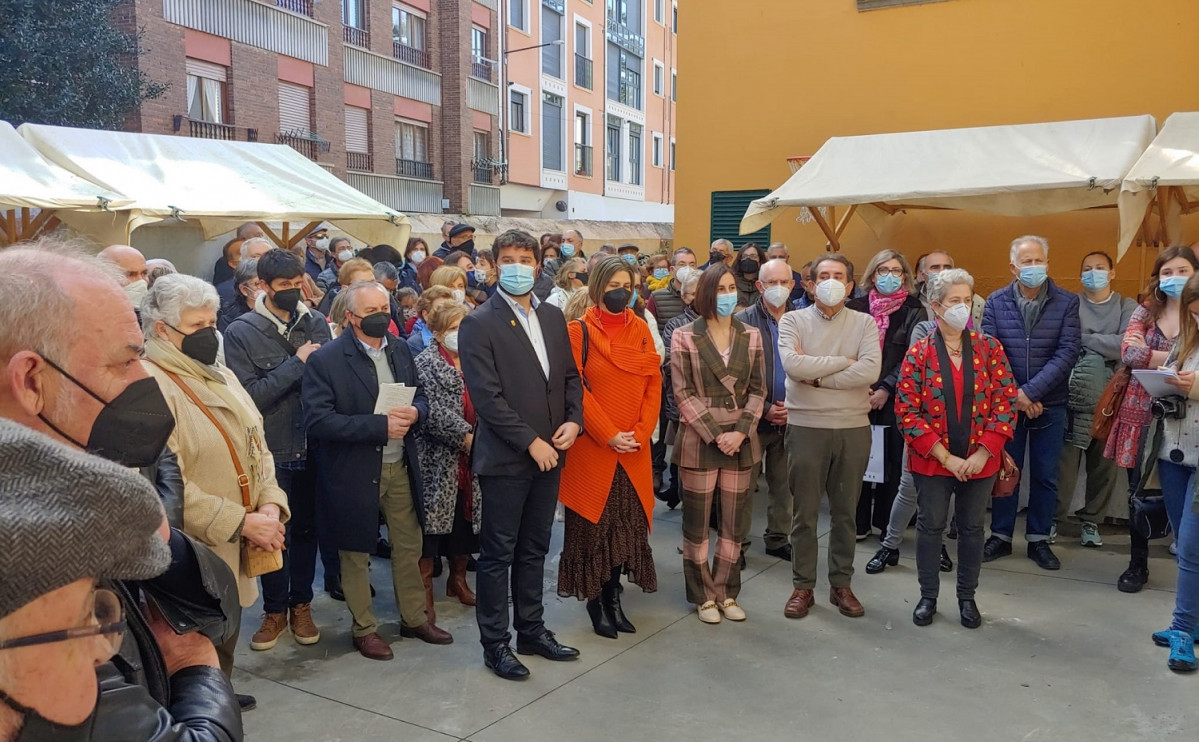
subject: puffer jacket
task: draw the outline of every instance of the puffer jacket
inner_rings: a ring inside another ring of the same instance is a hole
[[[983,332],[1000,340],[1007,355],[1019,388],[1032,402],[1039,402],[1047,407],[1065,405],[1069,395],[1069,377],[1081,350],[1081,336],[1078,295],[1061,289],[1049,278],[1046,301],[1030,332],[1026,332],[1024,320],[1016,298],[1019,284],[1015,281],[990,295],[985,306],[982,327]]]
[[[1069,382],[1068,413],[1066,443],[1084,449],[1088,448],[1092,441],[1090,433],[1096,407],[1104,389],[1113,374],[1115,364],[1107,361],[1098,353],[1084,349],[1070,375]]]
[[[669,421],[679,422],[680,414],[674,396],[671,378],[671,370],[669,354],[671,340],[674,330],[687,325],[700,317],[690,306],[685,306],[682,313],[666,323],[663,333],[663,339],[665,351],[663,358],[663,380],[664,386],[663,403],[665,416]]]

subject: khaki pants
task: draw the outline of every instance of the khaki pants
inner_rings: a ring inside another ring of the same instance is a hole
[[[1086,478],[1085,506],[1073,514],[1076,520],[1098,524],[1104,520],[1110,499],[1117,485],[1118,469],[1115,462],[1103,456],[1104,442],[1092,439],[1088,448],[1084,450],[1068,443],[1063,446],[1058,481],[1058,501],[1054,521],[1070,521],[1070,510],[1081,465],[1085,458]]]
[[[402,462],[383,463],[380,481],[380,507],[387,525],[392,548],[391,565],[392,580],[397,605],[404,627],[418,628],[427,622],[424,584],[419,571],[423,537],[412,498],[406,465]],[[378,624],[372,610],[369,577],[370,553],[340,551],[342,588],[353,619],[352,635],[357,638],[377,632]]]

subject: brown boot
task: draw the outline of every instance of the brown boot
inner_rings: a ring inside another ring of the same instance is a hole
[[[476,606],[476,597],[469,586],[466,577],[468,556],[455,556],[450,559],[450,572],[447,580],[446,593],[447,597],[457,597],[464,606]]]
[[[416,638],[430,644],[441,645],[447,645],[453,643],[453,636],[448,632],[435,625],[431,620],[419,627],[413,628],[402,625],[400,631],[401,636],[407,638]]]
[[[849,586],[842,587],[832,587],[830,590],[830,603],[838,608],[841,614],[848,617],[861,617],[866,613],[864,608]]]
[[[430,558],[423,558],[419,560],[419,568],[425,588],[426,596],[426,609],[427,621],[431,624],[435,623],[435,617],[434,596],[432,584],[432,576],[434,568],[434,560]]]
[[[251,642],[251,649],[255,651],[264,651],[273,648],[277,643],[279,637],[288,627],[288,613],[265,613],[260,628],[253,634]]]

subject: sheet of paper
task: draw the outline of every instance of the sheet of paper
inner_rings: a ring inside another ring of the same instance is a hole
[[[1184,391],[1177,387],[1166,383],[1166,379],[1178,377],[1176,371],[1169,369],[1160,370],[1140,369],[1134,369],[1132,372],[1133,376],[1146,390],[1152,397],[1184,396]]]
[[[386,415],[390,410],[401,407],[411,406],[415,395],[415,387],[409,387],[400,383],[381,383],[373,414],[381,414]]]
[[[872,442],[870,456],[867,467],[862,481],[874,483],[883,483],[885,478],[884,463],[884,436],[885,426],[871,426]]]

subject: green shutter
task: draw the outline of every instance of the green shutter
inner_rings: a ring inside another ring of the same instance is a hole
[[[747,190],[743,191],[712,192],[711,197],[711,224],[710,241],[722,238],[730,240],[738,250],[746,242],[754,242],[765,248],[771,243],[771,229],[770,224],[760,230],[747,235],[739,235],[740,223],[750,203],[769,194],[770,190]]]

